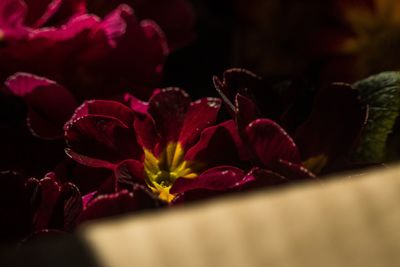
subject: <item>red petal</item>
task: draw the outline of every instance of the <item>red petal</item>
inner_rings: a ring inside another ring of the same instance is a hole
[[[119,120],[127,127],[131,127],[133,122],[134,118],[133,112],[127,107],[119,102],[104,100],[90,100],[85,102],[76,109],[73,115],[65,127],[68,127],[68,124],[73,123],[77,119],[84,116],[89,115],[97,115],[111,117],[115,118]]]
[[[235,187],[240,187],[242,184],[245,176],[243,171],[235,167],[227,166],[220,166],[208,170],[195,179],[187,179],[181,178],[176,180],[170,191],[174,194],[187,192],[188,191],[200,189],[204,189],[216,191],[227,191]]]
[[[0,36],[6,40],[11,40],[20,39],[27,36],[28,32],[24,24],[25,16],[27,12],[27,8],[22,1],[10,0],[2,0],[0,3]]]
[[[142,21],[139,23],[132,10],[128,5],[120,5],[101,22],[101,27],[98,33],[106,36],[109,44],[109,54],[95,66],[100,72],[103,69],[107,70],[106,76],[123,77],[132,83],[141,86],[155,86],[160,81],[162,68],[167,55],[169,52],[164,35],[157,25],[153,22],[149,21]]]
[[[237,133],[236,127],[234,122],[232,120],[207,128],[202,133],[200,139],[193,147],[189,149],[185,156],[185,160],[197,162],[204,164],[208,167],[223,165],[232,165],[236,166],[244,159],[248,159],[248,156],[244,150],[243,145]]]
[[[190,106],[190,99],[187,93],[180,89],[176,88],[168,88],[160,91],[159,93],[152,96],[149,102],[149,112],[153,118],[155,122],[156,128],[164,142],[177,142],[185,119],[186,114]]]
[[[159,143],[159,137],[155,127],[155,122],[151,116],[148,112],[149,106],[149,102],[144,102],[132,95],[127,93],[124,96],[123,102],[127,104],[134,111],[135,115],[134,127],[137,134],[137,138],[140,145],[144,147],[153,152],[154,147]],[[157,90],[155,94],[156,94],[160,91]]]
[[[131,94],[127,93],[123,95],[123,102],[127,104],[131,109],[137,113],[144,114],[146,114],[148,111],[149,104],[146,102],[142,101]]]
[[[126,213],[135,212],[142,210],[155,208],[159,207],[159,203],[145,188],[141,187],[136,187],[133,193],[126,190],[113,194],[103,195],[99,196],[88,204],[88,205],[83,211],[80,218],[81,222],[118,215]]]
[[[74,152],[86,157],[112,163],[117,163],[126,159],[139,159],[142,154],[142,150],[137,143],[133,129],[129,128],[116,118],[93,115],[90,115],[80,118],[67,125],[65,133],[66,140],[69,147]],[[82,164],[86,164],[83,160]]]
[[[62,1],[58,0],[24,0],[24,2],[27,6],[27,15],[25,19],[25,23],[30,26],[34,28],[40,27],[42,25],[56,12],[57,8],[61,5]]]
[[[78,153],[76,153],[72,150],[67,148],[66,150],[65,148],[65,153],[72,159],[78,163],[88,167],[99,168],[104,168],[113,170],[115,168],[115,164],[112,163],[105,160],[102,160],[82,155]]]
[[[236,117],[237,123],[239,128],[242,129],[250,123],[260,117],[256,104],[249,98],[238,93],[235,98],[236,113]]]
[[[31,199],[31,203],[33,203],[33,224],[35,230],[40,230],[48,228],[54,211],[54,206],[55,206],[60,193],[61,188],[55,179],[49,178],[51,177],[47,177],[41,180],[34,179],[30,179],[27,184]]]
[[[267,187],[274,187],[283,184],[287,183],[289,180],[285,177],[278,173],[269,170],[257,168],[253,168],[246,176],[247,183],[245,183],[243,189],[255,189]]]
[[[107,182],[111,179],[110,176],[113,176],[114,165],[108,167],[109,162],[101,162],[98,165],[89,167],[76,162],[83,160],[78,158],[78,155],[71,155],[74,153],[68,150],[67,154],[72,157],[76,160],[68,159],[59,164],[58,165],[55,171],[57,176],[57,179],[64,183],[70,182],[76,185],[79,189],[82,194],[87,194],[94,191],[98,191],[105,183],[110,184],[110,189],[106,192],[114,192],[115,186],[113,182]]]
[[[200,134],[206,127],[211,126],[215,122],[221,103],[220,99],[214,98],[204,98],[197,101],[191,103],[185,117],[179,138],[179,142],[185,150],[193,144],[199,138]]]
[[[50,227],[51,228],[62,229],[66,231],[72,231],[76,225],[77,220],[83,208],[83,204],[80,192],[78,188],[74,184],[70,183],[67,183],[62,186],[57,203],[54,208],[55,209]],[[61,227],[63,228],[58,228],[57,226]]]
[[[315,175],[300,164],[298,164],[290,162],[284,160],[281,160],[274,162],[270,169],[275,172],[276,172],[290,180],[297,180],[312,179],[316,179]]]
[[[77,105],[73,95],[66,89],[55,82],[41,77],[25,73],[18,73],[7,79],[6,84],[12,93],[23,98],[29,107],[28,122],[33,133],[38,136],[44,138],[54,138],[62,136],[62,126],[68,119],[72,115],[73,111]]]
[[[301,163],[299,152],[295,144],[289,135],[276,123],[268,119],[258,119],[248,125],[245,130],[247,140],[260,162],[264,164],[267,168],[272,163],[280,159],[288,161],[288,162]]]
[[[132,185],[139,184],[146,185],[144,179],[144,168],[142,163],[136,160],[127,160],[119,164],[115,170],[115,174],[117,181],[118,186],[125,186],[130,185],[128,186],[132,187]]]

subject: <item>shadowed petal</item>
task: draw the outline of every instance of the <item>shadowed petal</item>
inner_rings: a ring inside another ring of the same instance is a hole
[[[62,229],[66,231],[70,231],[74,229],[76,225],[79,216],[83,208],[83,204],[80,192],[78,188],[74,184],[70,183],[67,183],[62,186],[56,205],[55,203],[53,218],[49,225],[49,229],[50,228]]]
[[[283,160],[279,160],[275,162],[274,162],[270,169],[274,171],[285,177],[289,180],[299,180],[310,179],[314,179],[317,177],[316,176],[302,165]]]
[[[107,56],[103,57],[104,60],[100,60],[92,67],[98,71],[107,70],[104,75],[115,77],[124,77],[133,84],[139,86],[151,87],[156,85],[160,80],[164,62],[169,51],[164,34],[154,22],[150,21],[138,21],[131,8],[126,5],[121,5],[104,18],[101,24],[100,29],[96,34],[103,36],[107,39],[108,45],[107,52]]]
[[[144,187],[136,186],[132,192],[128,192],[127,189],[114,194],[102,195],[91,201],[83,211],[80,218],[81,222],[102,218],[114,216],[126,213],[135,212],[142,210],[152,209],[156,208],[160,206],[159,200],[155,199],[153,195]]]
[[[135,160],[127,160],[119,164],[115,170],[115,174],[117,181],[117,186],[127,186],[132,187],[132,185],[139,184],[146,185],[145,182],[144,178],[145,176],[143,163],[139,161]]]
[[[244,184],[243,189],[246,190],[251,189],[251,190],[260,188],[261,189],[267,187],[274,187],[288,182],[288,179],[280,174],[269,170],[259,168],[255,167],[257,168],[253,168],[250,172],[246,174],[246,177],[247,183]]]
[[[244,148],[240,138],[237,132],[235,123],[231,120],[208,128],[203,131],[199,140],[194,146],[189,149],[185,156],[185,160],[203,163],[207,163],[207,167],[211,167],[221,165],[238,165],[241,161],[249,158]]]
[[[70,120],[66,123],[65,128],[67,128],[69,124],[74,122],[78,118],[88,115],[97,115],[102,116],[113,117],[121,121],[126,127],[130,127],[132,125],[134,118],[133,112],[129,108],[122,104],[118,102],[105,100],[88,100],[90,101],[85,101],[82,105],[77,108],[74,113]]]
[[[62,137],[62,127],[72,114],[77,105],[77,104],[72,94],[66,89],[55,82],[41,77],[26,73],[17,73],[6,80],[6,85],[11,92],[15,95],[22,97],[29,107],[28,120],[28,124],[32,132],[37,136],[44,138],[53,138]]]
[[[248,125],[245,130],[246,135],[246,139],[261,163],[268,168],[274,162],[280,159],[288,161],[288,162],[301,163],[299,152],[295,144],[289,135],[276,123],[268,119],[258,119]]]
[[[29,31],[25,28],[24,23],[25,16],[27,12],[27,8],[21,0],[2,0],[0,3],[0,43],[3,39],[7,40],[11,40],[20,39],[26,37]]]
[[[149,101],[149,112],[153,118],[155,122],[156,128],[162,138],[164,142],[177,142],[185,119],[186,114],[190,106],[190,99],[187,93],[182,90],[178,88],[168,88],[161,90],[158,94],[153,95]]]
[[[315,98],[313,109],[309,117],[297,130],[295,134],[295,140],[302,154],[302,159],[306,160],[313,157],[324,156],[329,161],[335,160],[339,156],[344,156],[351,150],[366,122],[367,110],[360,102],[357,91],[352,89],[349,85],[341,84],[333,84],[319,91]]]
[[[69,148],[75,153],[81,154],[83,156],[113,163],[117,163],[125,159],[137,159],[141,157],[142,151],[136,141],[135,134],[132,128],[129,128],[116,118],[93,115],[89,115],[75,120],[67,125],[65,133],[66,140]],[[83,160],[80,164],[86,164]]]
[[[28,181],[26,186],[29,197],[30,196],[31,200],[33,215],[32,222],[35,230],[39,230],[48,228],[53,215],[55,205],[59,196],[61,188],[57,181],[47,176],[46,178],[39,180],[32,178]]]
[[[235,167],[229,166],[220,166],[208,170],[195,179],[177,179],[172,187],[170,192],[174,194],[178,193],[182,193],[193,190],[199,189],[203,189],[217,191],[227,191],[235,187],[239,187],[243,184],[245,175],[243,171]]]
[[[193,144],[199,138],[200,134],[206,127],[211,126],[215,122],[221,103],[220,99],[214,98],[204,98],[191,103],[189,108],[185,116],[182,128],[180,132],[179,141],[183,148],[185,150]]]
[[[255,103],[249,98],[238,93],[235,98],[235,106],[236,120],[239,128],[242,129],[250,123],[260,117],[260,115],[257,107]]]

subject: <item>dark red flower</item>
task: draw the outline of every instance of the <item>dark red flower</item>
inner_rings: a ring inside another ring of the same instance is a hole
[[[1,240],[17,240],[31,233],[46,229],[53,229],[65,231],[70,231],[75,227],[82,208],[82,202],[80,193],[76,186],[70,183],[60,184],[53,173],[47,174],[45,178],[41,179],[32,178],[28,179],[17,173],[7,171],[0,173],[1,192],[0,193],[0,205],[2,213],[1,228]]]
[[[302,165],[299,152],[295,144],[288,134],[276,123],[268,119],[258,119],[248,124],[240,135],[233,121],[229,121],[225,124],[230,126],[230,136],[235,142],[238,151],[238,155],[242,163],[238,165],[243,167],[243,162],[247,163],[248,172],[245,172],[241,169],[234,167],[228,169],[225,167],[216,167],[205,172],[196,179],[191,180],[181,179],[177,180],[171,190],[172,193],[184,193],[177,199],[194,200],[202,199],[206,195],[214,195],[219,192],[233,191],[275,186],[294,181],[311,179],[315,178],[314,174],[309,171]],[[209,144],[205,149],[211,157],[215,153],[215,149],[222,149],[219,145],[213,148]],[[225,150],[228,155],[233,152]]]
[[[367,114],[367,109],[360,101],[357,91],[352,89],[350,85],[338,83],[322,88],[315,93],[293,86],[283,88],[274,88],[266,83],[258,76],[246,70],[238,69],[232,69],[225,72],[223,80],[214,77],[215,86],[222,96],[226,104],[236,119],[240,129],[244,128],[248,123],[257,118],[265,117],[278,121],[293,137],[300,150],[301,159],[308,169],[318,173],[324,169],[328,169],[339,162],[343,163],[356,142],[366,122]]]
[[[192,102],[184,91],[176,88],[170,88],[156,91],[148,102],[143,102],[128,94],[124,97],[130,108],[117,102],[107,101],[88,101],[78,108],[72,118],[65,126],[65,134],[68,147],[66,151],[70,157],[81,164],[92,167],[114,170],[116,194],[102,198],[98,205],[110,199],[115,202],[120,198],[119,191],[128,189],[122,198],[125,202],[135,197],[128,195],[133,186],[140,186],[165,202],[174,202],[184,198],[189,200],[201,190],[203,197],[230,191],[236,191],[256,183],[256,180],[264,179],[266,184],[279,183],[275,180],[298,179],[313,177],[301,164],[299,155],[295,144],[282,128],[270,120],[256,120],[247,126],[244,138],[239,135],[235,124],[232,120],[213,126],[220,106],[220,99],[205,98]],[[249,174],[242,169],[253,169]],[[259,166],[255,170],[250,167],[254,165]],[[260,186],[264,182],[257,181]],[[245,141],[248,146],[243,145]]]
[[[4,29],[2,33],[0,53],[0,80],[4,80],[8,76],[21,71],[43,76],[56,81],[72,90],[79,101],[94,97],[109,97],[129,88],[136,90],[138,94],[149,95],[148,89],[152,89],[160,80],[165,59],[168,53],[168,49],[164,35],[157,25],[149,20],[138,20],[129,6],[121,5],[112,10],[102,19],[94,15],[84,13],[84,2],[67,0],[61,1],[27,1],[26,5],[22,0],[7,0],[0,4],[0,14],[5,14],[0,21],[0,29]],[[60,19],[61,13],[66,19]],[[52,20],[61,21],[57,23]]]
[[[0,40],[9,41],[14,42],[12,41],[26,40],[33,29],[37,29],[45,26],[49,26],[49,23],[53,25],[57,22],[66,22],[69,18],[83,14],[85,12],[84,5],[84,0],[78,0],[74,1],[70,0],[41,0],[37,1],[31,0],[3,0],[0,4]]]

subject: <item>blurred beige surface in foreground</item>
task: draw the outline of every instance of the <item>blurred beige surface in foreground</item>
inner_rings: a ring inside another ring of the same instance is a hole
[[[335,179],[323,184],[302,185],[298,187],[246,195],[209,202],[201,205],[189,206],[171,211],[129,217],[87,226],[81,233],[94,249],[97,255],[106,267],[150,266],[193,267],[228,266],[325,266],[400,266],[400,166],[376,171],[364,176],[347,179]]]

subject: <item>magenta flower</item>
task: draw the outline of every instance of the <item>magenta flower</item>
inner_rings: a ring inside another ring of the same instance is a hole
[[[84,3],[85,0],[78,0],[74,1],[70,0],[50,0],[44,1],[22,0],[3,0],[0,4],[0,40],[9,42],[28,39],[31,31],[45,26],[57,24],[67,21],[70,17],[78,16],[85,12]]]
[[[214,79],[215,86],[222,96],[228,108],[234,116],[240,128],[257,118],[266,117],[277,121],[294,137],[294,141],[298,145],[303,163],[311,170],[317,173],[324,172],[337,168],[342,168],[349,163],[347,157],[355,145],[366,122],[368,113],[367,108],[359,100],[358,92],[352,89],[350,85],[338,83],[320,89],[315,94],[301,87],[291,86],[277,89],[268,84],[255,74],[243,69],[232,69],[225,72],[222,80],[216,77]]]
[[[128,88],[134,88],[138,94],[147,95],[151,94],[148,90],[157,85],[161,78],[163,66],[168,50],[164,34],[154,22],[149,20],[138,20],[129,6],[121,4],[101,19],[95,15],[84,13],[84,2],[67,0],[50,2],[46,1],[27,1],[27,5],[21,0],[6,0],[0,4],[0,14],[4,14],[0,20],[1,37],[0,60],[0,80],[4,80],[8,76],[18,72],[27,72],[54,80],[65,86],[79,95],[79,101],[94,97],[109,97]]]
[[[65,126],[65,134],[68,147],[66,151],[70,157],[81,164],[96,168],[106,168],[114,171],[115,179],[113,183],[115,193],[110,194],[110,189],[100,188],[108,193],[103,197],[97,192],[90,196],[88,208],[99,196],[102,200],[97,204],[107,206],[106,202],[122,198],[124,202],[128,198],[133,199],[135,195],[130,196],[129,192],[138,187],[154,196],[148,203],[154,203],[154,197],[168,203],[174,203],[186,199],[194,199],[200,194],[202,198],[211,195],[253,187],[284,182],[290,179],[302,179],[314,176],[301,166],[300,157],[293,141],[280,127],[270,120],[257,120],[247,126],[246,133],[246,140],[253,149],[249,152],[244,145],[233,121],[227,121],[213,126],[220,107],[220,99],[206,98],[191,102],[188,95],[180,89],[171,88],[156,91],[147,104],[130,95],[126,95],[125,99],[130,108],[117,102],[95,100],[86,102],[78,108],[72,118]],[[252,168],[251,160],[257,160],[256,168]],[[137,205],[132,202],[131,206],[135,209]],[[248,174],[243,169],[251,170]],[[122,191],[124,196],[119,196]]]
[[[172,50],[183,46],[194,39],[195,35],[194,33],[195,15],[188,0],[168,0],[170,1],[159,0],[87,0],[87,8],[89,11],[99,15],[105,15],[117,6],[125,3],[133,7],[137,16],[142,19],[150,19],[155,21],[161,28],[166,35],[169,45]]]

